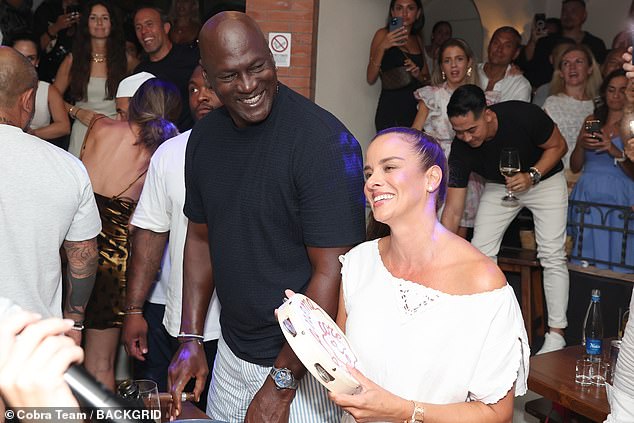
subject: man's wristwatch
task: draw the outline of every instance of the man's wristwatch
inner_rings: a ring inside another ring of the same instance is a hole
[[[532,185],[537,185],[540,181],[542,176],[540,171],[535,167],[530,167],[528,172],[532,182]]]
[[[285,389],[297,389],[298,385],[298,381],[295,379],[291,370],[287,368],[280,368],[272,367],[269,374],[273,380],[278,390]]]

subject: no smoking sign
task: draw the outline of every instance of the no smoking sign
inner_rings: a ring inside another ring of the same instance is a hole
[[[291,33],[276,33],[272,32],[268,34],[269,47],[275,60],[276,66],[281,67],[290,67],[291,47]]]

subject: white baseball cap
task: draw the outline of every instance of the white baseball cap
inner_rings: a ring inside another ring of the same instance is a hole
[[[141,73],[134,74],[123,79],[119,84],[116,95],[116,98],[127,97],[132,97],[143,83],[150,79],[155,78],[153,74],[146,72],[139,72]]]

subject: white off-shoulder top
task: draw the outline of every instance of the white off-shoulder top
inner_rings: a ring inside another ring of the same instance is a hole
[[[450,295],[423,285],[392,276],[381,261],[377,239],[359,245],[340,258],[342,265],[343,292],[347,317],[345,332],[359,359],[358,369],[376,383],[391,392],[404,398],[435,404],[477,401],[492,405],[502,399],[515,384],[515,396],[526,393],[530,351],[520,309],[513,290],[509,285],[495,290],[471,295]]]

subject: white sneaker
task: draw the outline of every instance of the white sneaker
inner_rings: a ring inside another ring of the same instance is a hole
[[[545,334],[545,339],[542,348],[535,354],[538,355],[563,349],[567,345],[563,336],[556,332],[549,332]]]

